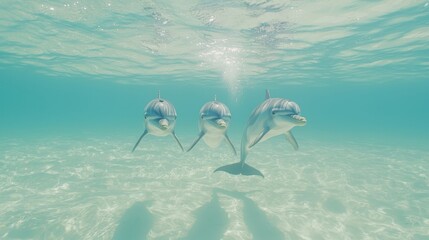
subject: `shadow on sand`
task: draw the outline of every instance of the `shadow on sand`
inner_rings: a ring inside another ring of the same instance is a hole
[[[246,196],[245,193],[233,191],[229,191],[221,189],[216,189],[213,191],[235,198],[239,200],[243,203],[243,213],[244,223],[246,224],[247,228],[252,235],[254,240],[264,240],[268,239],[273,240],[284,240],[285,238],[284,234],[274,225],[270,221],[263,210],[259,208],[257,204],[251,199]]]
[[[217,194],[213,191],[211,201],[205,204],[199,208],[195,211],[196,219],[187,236],[182,240],[218,240],[222,238],[227,228],[228,223],[228,219],[227,214],[223,208],[220,205]]]
[[[115,231],[113,238],[113,240],[143,240],[147,239],[147,235],[152,227],[154,220],[154,218],[147,208],[145,202],[135,202],[130,208],[126,210],[119,222],[118,226]]]
[[[227,213],[221,206],[218,197],[221,194],[240,200],[243,205],[243,214],[244,222],[248,230],[253,235],[252,240],[266,240],[301,239],[292,233],[290,233],[286,236],[269,220],[265,212],[250,198],[246,196],[246,193],[215,188],[212,193],[211,200],[196,210],[195,211],[196,220],[189,231],[187,236],[181,240],[219,240],[224,236],[229,222]],[[149,232],[153,225],[154,218],[147,208],[145,202],[137,202],[132,206],[126,210],[119,222],[118,226],[113,236],[113,240],[146,240]]]

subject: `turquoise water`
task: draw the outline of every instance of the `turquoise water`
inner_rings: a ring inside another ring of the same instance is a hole
[[[429,100],[429,1],[343,1],[334,3],[323,1],[119,1],[95,1],[1,1],[0,14],[0,239],[365,239],[429,239],[429,111],[427,107]],[[238,161],[225,142],[215,151],[200,141],[191,152],[182,153],[172,137],[145,136],[135,152],[130,151],[144,129],[144,107],[158,93],[175,105],[178,115],[175,133],[187,149],[198,134],[199,108],[215,96],[230,108],[232,117],[228,132],[237,150],[251,111],[264,100],[265,89],[270,89],[272,97],[289,98],[297,103],[308,121],[307,126],[292,129],[301,148],[295,152],[282,135],[257,145],[250,151],[247,162],[264,173],[265,178],[229,175],[223,172],[211,173],[218,167]]]

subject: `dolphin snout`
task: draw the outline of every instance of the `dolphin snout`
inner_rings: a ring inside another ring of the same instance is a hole
[[[227,127],[227,123],[222,119],[218,119],[216,122],[218,125],[219,126],[223,128],[226,128]]]
[[[307,121],[306,118],[298,115],[293,115],[292,118],[295,119],[300,126],[304,126],[305,125]]]
[[[161,119],[160,121],[159,119],[159,124],[161,128],[165,129],[168,128],[169,124],[169,123],[167,119]]]

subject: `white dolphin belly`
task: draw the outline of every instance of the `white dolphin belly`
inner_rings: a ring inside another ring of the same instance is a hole
[[[224,137],[226,129],[222,129],[216,128],[211,125],[205,121],[201,119],[200,126],[204,132],[205,133],[203,137],[204,142],[210,147],[213,148],[215,148],[219,146],[221,142],[225,137]]]
[[[246,140],[245,145],[247,148],[255,142],[258,137],[266,127],[270,130],[258,141],[263,142],[273,137],[283,134],[285,134],[295,126],[291,124],[284,124],[280,126],[275,125],[272,121],[269,113],[261,113],[253,124],[248,126],[246,130],[246,134],[244,138],[242,138]],[[272,111],[270,108],[268,112]]]
[[[205,142],[209,147],[214,148],[218,147],[224,138],[224,136],[223,134],[211,133],[206,133],[203,137],[204,142]]]
[[[294,127],[292,126],[285,126],[281,127],[275,128],[269,130],[260,141],[261,142],[263,142],[273,137],[280,135],[285,134]]]
[[[271,138],[285,133],[285,131],[281,129],[277,129],[279,130],[271,130],[266,134],[265,135],[259,142],[263,142]]]

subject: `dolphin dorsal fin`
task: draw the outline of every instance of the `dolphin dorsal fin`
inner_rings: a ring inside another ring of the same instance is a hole
[[[160,90],[158,90],[158,99],[160,99]]]
[[[214,101],[217,101],[217,97],[215,93],[214,97]]]
[[[266,89],[265,98],[266,99],[272,98],[270,96],[270,93],[268,89]]]

